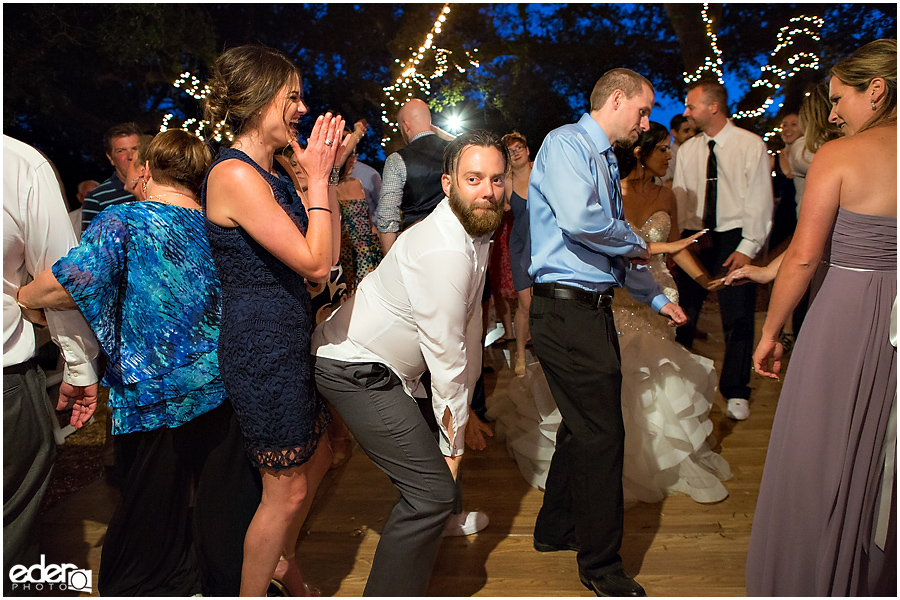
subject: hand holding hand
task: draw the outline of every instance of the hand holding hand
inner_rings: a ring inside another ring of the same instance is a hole
[[[57,405],[57,411],[72,409],[70,424],[79,429],[90,420],[96,409],[99,387],[98,383],[85,386],[76,386],[62,381],[59,390],[59,399]]]

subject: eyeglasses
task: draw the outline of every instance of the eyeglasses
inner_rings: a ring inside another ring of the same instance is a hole
[[[526,147],[521,145],[516,145],[518,146],[510,146],[509,149],[510,154],[518,154],[518,153],[526,150]]]

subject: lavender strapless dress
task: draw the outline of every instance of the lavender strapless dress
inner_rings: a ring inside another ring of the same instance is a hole
[[[751,534],[746,571],[747,593],[751,596],[896,596],[896,461],[889,421],[894,420],[897,391],[897,353],[889,338],[892,309],[897,297],[897,219],[861,214],[841,209],[838,214],[826,255],[827,273],[812,303],[794,349],[777,408]],[[876,543],[878,525],[886,526],[886,537]],[[878,518],[882,505],[888,510]]]

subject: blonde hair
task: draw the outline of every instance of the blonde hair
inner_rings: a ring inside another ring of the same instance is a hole
[[[885,97],[883,103],[857,132],[861,132],[881,124],[896,120],[897,86],[897,41],[893,39],[879,39],[862,46],[849,56],[839,61],[831,70],[831,74],[843,83],[865,93],[874,78],[882,78],[885,82]]]
[[[284,54],[264,46],[248,45],[228,49],[215,61],[212,78],[209,83],[210,90],[204,105],[205,119],[211,123],[215,132],[222,126],[229,127],[235,138],[243,134],[259,113],[273,101],[281,90],[294,79],[300,80],[300,71]],[[224,145],[232,144],[225,140]]]

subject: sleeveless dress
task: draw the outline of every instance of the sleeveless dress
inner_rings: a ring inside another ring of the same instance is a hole
[[[516,293],[512,277],[510,261],[510,249],[509,245],[510,233],[513,226],[513,215],[511,211],[506,211],[499,227],[494,234],[493,241],[494,246],[491,252],[489,264],[491,273],[490,284],[492,294],[499,295],[505,298],[516,298]]]
[[[748,595],[833,596],[896,596],[896,447],[897,352],[891,341],[891,327],[896,333],[897,263],[897,218],[861,214],[839,209],[824,261],[830,265],[815,296],[793,350],[775,416],[750,539],[746,576]]]
[[[301,465],[311,457],[330,420],[323,402],[316,393],[311,369],[310,340],[313,327],[310,297],[304,278],[267,251],[240,227],[228,228],[219,226],[206,219],[206,229],[216,267],[222,286],[222,318],[218,352],[222,379],[239,419],[250,459],[258,467],[277,471]],[[290,178],[280,179],[264,170],[239,149],[223,148],[213,166],[225,160],[240,160],[254,167],[271,187],[275,198],[304,234],[309,223],[306,212]],[[207,190],[204,182],[202,198],[205,207]]]
[[[644,304],[631,299],[624,290],[616,290],[613,306],[621,354],[622,376],[622,406],[625,429],[625,453],[623,471],[623,488],[626,501],[658,502],[668,495],[683,491],[701,503],[719,502],[729,495],[721,482],[732,477],[727,461],[710,449],[716,442],[710,437],[713,427],[708,415],[716,388],[716,376],[712,361],[692,353],[674,341],[674,332],[667,327],[666,320]],[[560,416],[539,365],[531,365],[525,378],[513,378],[504,397],[487,411],[487,416],[497,420],[497,435],[506,439],[509,452],[516,460],[522,473],[531,484],[543,489],[553,452]],[[668,239],[671,223],[668,213],[659,210],[637,232],[649,241],[660,242]],[[655,255],[648,265],[657,283],[670,300],[677,302],[677,289],[661,255]]]
[[[513,190],[509,200],[513,217],[512,229],[509,236],[509,257],[512,275],[513,285],[516,292],[524,290],[532,286],[533,282],[529,276],[527,270],[530,263],[530,256],[531,250],[530,246],[529,217],[527,205],[527,200],[523,198]]]
[[[339,187],[338,197],[341,213],[341,248],[339,261],[346,281],[348,292],[352,294],[356,289],[363,277],[376,268],[382,257],[382,252],[380,243],[372,230],[369,214],[368,204],[365,197],[357,198],[344,198]]]

